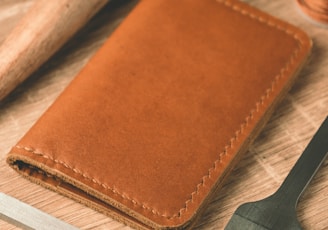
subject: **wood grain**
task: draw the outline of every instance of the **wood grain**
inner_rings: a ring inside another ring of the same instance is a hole
[[[328,114],[328,30],[311,23],[299,10],[295,1],[276,0],[278,1],[248,0],[246,2],[305,30],[313,39],[314,44],[313,53],[309,62],[301,73],[294,86],[276,110],[269,122],[229,178],[226,184],[217,194],[216,198],[212,200],[205,213],[197,222],[196,229],[223,229],[234,211],[242,203],[256,200],[266,197],[277,189],[302,152],[321,123]],[[0,191],[19,199],[50,214],[82,229],[131,229],[112,219],[48,190],[34,184],[22,178],[5,164],[5,157],[7,152],[33,124],[69,83],[92,55],[99,47],[134,5],[136,1],[119,1],[120,5],[114,2],[107,5],[99,14],[62,49],[41,68],[11,94],[0,105]],[[328,217],[327,213],[328,199],[328,161],[326,160],[316,176],[302,197],[298,207],[298,216],[304,228],[314,230],[328,229]],[[9,32],[32,4],[32,0],[5,0],[0,2],[0,41],[3,41]],[[8,224],[0,220],[0,229],[17,229]]]
[[[105,0],[95,0],[83,2],[79,0],[59,0],[55,1],[41,0],[37,0],[31,7],[23,18],[19,22],[5,40],[0,48],[0,100],[10,92],[20,83],[24,80],[50,57],[88,21],[97,12],[109,1]]]

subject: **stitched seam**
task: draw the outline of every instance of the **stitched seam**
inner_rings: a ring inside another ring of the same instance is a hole
[[[16,148],[25,150],[36,155],[52,161],[56,163],[61,165],[95,184],[99,185],[106,190],[108,190],[124,199],[130,201],[134,205],[138,206],[150,212],[154,215],[162,217],[169,219],[180,218],[182,217],[183,213],[187,211],[188,207],[193,201],[195,196],[199,194],[201,187],[204,187],[206,180],[210,179],[212,174],[218,167],[218,165],[222,164],[222,158],[228,154],[229,149],[233,149],[233,146],[253,118],[255,113],[259,111],[261,107],[270,96],[275,89],[276,84],[282,77],[284,72],[288,70],[289,66],[293,63],[299,52],[301,48],[302,42],[301,38],[298,37],[297,34],[287,28],[277,24],[275,22],[256,15],[232,3],[228,0],[216,0],[216,2],[220,3],[243,15],[266,25],[277,29],[283,32],[292,37],[297,41],[299,45],[297,49],[292,53],[290,59],[286,64],[275,77],[271,83],[271,87],[266,90],[265,94],[261,96],[259,101],[256,103],[255,108],[251,110],[248,116],[246,116],[245,121],[241,124],[239,129],[236,131],[234,136],[230,139],[229,143],[225,146],[223,151],[219,153],[218,159],[214,162],[212,167],[208,169],[208,173],[201,178],[201,182],[196,185],[196,189],[190,194],[191,198],[186,201],[184,207],[180,209],[177,213],[172,215],[166,214],[162,214],[157,210],[137,201],[118,191],[118,190],[91,177],[90,177],[80,170],[71,166],[64,162],[53,158],[47,155],[32,148],[17,145]]]
[[[163,215],[158,211],[152,208],[148,207],[148,206],[133,199],[124,194],[119,192],[117,189],[113,188],[106,184],[102,183],[94,178],[91,177],[84,173],[80,170],[76,168],[69,165],[63,161],[55,159],[54,158],[32,148],[18,145],[14,146],[19,149],[22,149],[28,152],[32,153],[37,156],[42,157],[48,160],[50,160],[58,164],[62,165],[66,168],[73,171],[75,173],[92,182],[100,186],[105,189],[110,191],[116,195],[120,196],[122,199],[130,201],[133,204],[142,207],[142,208],[151,212],[155,215],[166,217],[168,216],[164,215]],[[56,178],[56,177],[45,172],[39,169],[37,169],[33,167],[28,167],[32,169],[33,169],[37,172],[42,174],[48,177]]]
[[[76,168],[71,166],[63,161],[54,158],[32,148],[18,145],[14,146],[19,149],[22,149],[28,152],[32,153],[37,156],[42,157],[48,160],[50,160],[56,163],[61,165],[86,179],[100,186],[106,190],[108,190],[115,194],[119,196],[123,199],[128,200],[133,204],[141,207],[144,209],[149,211],[155,215],[166,217],[168,216],[160,214],[160,212],[145,205],[127,196],[115,189],[104,183],[102,183],[94,178],[91,177],[84,173],[80,170]],[[48,177],[56,178],[55,176],[51,175],[40,169],[36,169],[35,167],[29,166],[27,167],[37,172],[42,174]]]
[[[297,49],[292,53],[290,58],[286,65],[281,69],[279,74],[276,75],[271,83],[271,87],[266,90],[265,94],[261,96],[259,101],[256,102],[255,109],[251,110],[248,116],[246,116],[245,121],[241,124],[239,129],[235,133],[235,135],[231,138],[229,143],[225,146],[223,151],[219,153],[218,159],[214,162],[213,166],[209,169],[207,175],[203,176],[200,183],[196,185],[196,190],[191,193],[191,198],[185,202],[185,207],[181,208],[176,216],[181,217],[183,212],[187,211],[189,204],[193,202],[194,197],[198,194],[202,186],[204,187],[206,180],[210,179],[213,172],[217,169],[218,165],[222,163],[222,158],[228,154],[228,150],[233,148],[234,143],[238,140],[239,134],[240,136],[253,118],[255,112],[259,112],[261,106],[264,105],[265,100],[269,98],[271,93],[273,92],[277,83],[282,77],[283,73],[287,70],[297,56],[301,48],[302,42],[300,38],[292,31],[288,29],[276,24],[274,21],[268,20],[262,17],[249,12],[248,10],[244,9],[239,6],[232,3],[228,0],[216,0],[217,2],[222,4],[241,14],[259,22],[262,23],[286,33],[287,35],[291,36],[297,41],[299,45]]]

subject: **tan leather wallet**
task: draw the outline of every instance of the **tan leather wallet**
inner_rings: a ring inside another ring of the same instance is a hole
[[[287,91],[309,54],[312,41],[300,30],[238,1],[210,0],[144,0],[139,3],[91,60],[54,103],[9,153],[7,160],[11,166],[29,180],[56,191],[136,228],[143,229],[152,228],[157,229],[188,228],[205,208],[213,193],[220,187],[230,171],[272,113],[274,107]]]

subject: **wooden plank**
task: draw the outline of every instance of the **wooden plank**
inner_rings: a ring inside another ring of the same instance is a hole
[[[313,54],[310,61],[301,73],[294,86],[287,96],[279,106],[275,113],[248,152],[230,176],[225,186],[217,193],[217,197],[211,201],[206,211],[196,225],[196,229],[223,229],[234,211],[241,203],[258,200],[272,194],[280,185],[294,164],[317,129],[328,113],[328,30],[313,24],[300,13],[294,1],[277,0],[275,1],[247,0],[250,4],[303,29],[313,38],[314,44]],[[119,230],[129,228],[95,211],[85,207],[69,199],[29,182],[18,175],[5,164],[5,157],[7,152],[33,124],[69,83],[92,55],[118,24],[132,5],[128,1],[128,5],[106,7],[103,11],[58,53],[7,98],[4,102],[0,103],[0,191],[16,198],[66,222],[83,229],[100,229]],[[328,228],[327,210],[328,202],[328,160],[326,160],[312,182],[303,195],[298,206],[298,216],[304,229],[319,230]],[[7,34],[31,4],[32,0],[1,0],[0,5],[0,41],[3,41]],[[0,221],[0,229],[16,229],[6,222]]]

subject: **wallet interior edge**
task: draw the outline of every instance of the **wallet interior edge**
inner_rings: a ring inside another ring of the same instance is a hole
[[[11,151],[11,155],[7,158],[7,162],[11,167],[25,178],[36,184],[40,185],[45,188],[51,190],[71,199],[105,215],[110,217],[115,220],[138,230],[159,229],[189,229],[192,218],[184,223],[180,226],[163,226],[143,217],[142,214],[127,212],[127,208],[122,205],[118,208],[111,204],[115,203],[115,200],[107,203],[99,198],[94,194],[98,193],[89,188],[87,189],[76,186],[74,182],[67,182],[67,178],[63,179],[55,173],[50,173],[51,169],[43,169],[44,166],[38,167],[38,163],[34,162],[30,158],[22,156]]]

